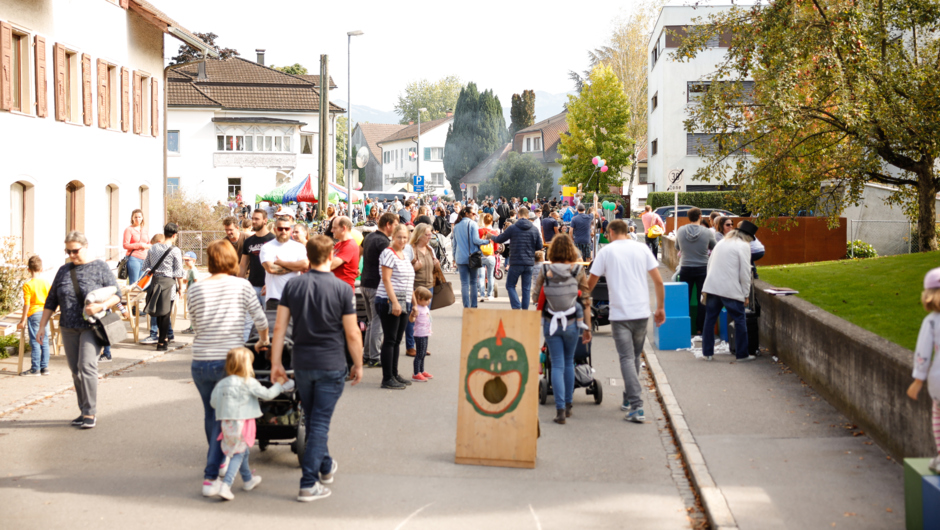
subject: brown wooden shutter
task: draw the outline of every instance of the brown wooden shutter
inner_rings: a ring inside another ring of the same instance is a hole
[[[55,119],[58,121],[65,121],[69,119],[66,112],[67,105],[65,101],[66,95],[66,85],[69,81],[67,74],[66,61],[68,60],[65,48],[59,44],[55,44],[54,49],[55,91],[54,95],[55,107]]]
[[[84,125],[91,126],[93,119],[92,113],[93,103],[90,56],[87,54],[82,54],[82,83],[83,105],[83,111]]]
[[[43,118],[47,116],[47,88],[46,55],[46,42],[44,38],[37,35],[35,38],[35,60],[36,102],[36,115]]]
[[[98,126],[101,128],[107,128],[109,124],[109,117],[110,111],[109,98],[110,92],[108,74],[108,64],[99,59],[97,61],[97,79],[98,101]]]
[[[132,88],[133,96],[133,132],[136,134],[142,134],[142,126],[141,122],[142,116],[142,104],[141,81],[141,75],[135,71],[133,73],[133,84]]]
[[[8,23],[4,22],[0,22],[0,110],[12,110],[13,104],[12,92],[14,88],[12,84],[12,26]]]
[[[122,132],[128,132],[130,127],[129,124],[130,119],[129,96],[129,71],[123,67],[121,69],[121,93],[120,97],[121,101],[121,128]]]
[[[120,7],[124,9],[128,9],[129,0],[120,0],[120,4],[119,2]]]
[[[158,114],[159,116],[158,82],[155,78],[151,78],[151,133],[153,137],[157,137],[159,133]]]

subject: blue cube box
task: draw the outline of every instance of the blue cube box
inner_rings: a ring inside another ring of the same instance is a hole
[[[665,294],[664,306],[667,318],[676,317],[689,317],[689,297],[688,284],[681,282],[664,282]]]
[[[687,316],[679,317],[667,317],[662,326],[655,327],[653,339],[655,347],[659,350],[674,350],[691,347],[691,319]]]
[[[922,482],[923,529],[940,529],[940,476],[934,475],[932,476],[923,476]]]

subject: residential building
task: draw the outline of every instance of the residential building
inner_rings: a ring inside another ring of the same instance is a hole
[[[568,133],[568,126],[566,120],[567,110],[519,131],[514,135],[512,149],[518,153],[532,155],[546,167],[551,170],[554,183],[554,189],[550,191],[551,196],[557,196],[561,189],[560,179],[562,175],[562,166],[559,161],[558,149],[561,136]],[[547,196],[549,191],[544,192],[540,191],[540,196]]]
[[[622,172],[624,179],[621,190],[617,192],[623,195],[631,194],[631,210],[636,211],[645,206],[649,191],[648,163],[647,146],[643,145],[635,145],[634,147],[637,151],[637,166],[632,176],[632,194],[630,186],[631,182],[629,178],[629,167]]]
[[[241,195],[246,202],[255,203],[255,198],[279,186],[311,176],[315,179],[319,176],[319,120],[320,98],[319,76],[295,76],[264,66],[264,50],[258,50],[257,62],[237,57],[186,64],[168,69],[168,188],[171,192],[179,187],[213,202]],[[335,125],[344,109],[331,103],[328,129],[329,161],[327,178],[335,183]]]
[[[680,44],[682,36],[696,19],[706,20],[710,14],[726,10],[732,6],[728,5],[666,5],[661,9],[648,45],[649,68],[648,79],[648,127],[649,191],[665,191],[668,186],[666,179],[671,171],[683,171],[684,191],[712,191],[718,189],[718,185],[697,181],[693,177],[697,170],[705,165],[706,159],[699,155],[699,146],[710,148],[713,135],[706,131],[687,132],[683,122],[689,117],[688,110],[708,88],[706,78],[724,58],[731,39],[726,35],[714,37],[708,44],[708,49],[702,51],[693,59],[678,63],[671,55]]]
[[[412,180],[418,169],[418,123],[411,124],[379,141],[376,145],[382,149],[383,162],[382,171],[383,176],[382,191],[413,191]],[[453,121],[453,115],[420,124],[421,171],[425,178],[425,192],[434,195],[454,194],[451,185],[447,179],[443,163],[444,150],[449,126]]]
[[[512,143],[507,143],[504,147],[500,148],[495,151],[461,178],[460,182],[464,197],[468,198],[479,199],[483,198],[479,192],[480,186],[492,177],[499,162],[504,159],[512,149]]]
[[[361,169],[362,191],[383,191],[383,156],[382,149],[378,146],[378,142],[404,129],[408,125],[392,124],[357,123],[352,134],[351,144],[357,149],[357,153],[363,149],[367,149],[369,153],[369,159],[365,167]]]
[[[164,218],[164,33],[206,50],[207,45],[148,2],[141,0],[44,0],[6,0],[0,4],[0,143],[3,147],[3,170],[0,174],[0,203],[8,207],[0,218],[0,236],[14,236],[22,256],[40,255],[46,267],[54,269],[65,261],[63,241],[68,231],[83,231],[88,239],[91,257],[114,260],[123,255],[122,236],[134,209],[142,209],[149,233],[161,232]]]

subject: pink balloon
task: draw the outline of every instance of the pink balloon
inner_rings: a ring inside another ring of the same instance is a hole
[[[592,164],[596,166],[599,165],[601,159],[597,156],[596,156],[592,158]]]
[[[607,172],[608,170],[608,166],[604,165],[601,169],[600,168],[601,172]]]

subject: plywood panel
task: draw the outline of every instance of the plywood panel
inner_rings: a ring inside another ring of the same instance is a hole
[[[464,309],[461,348],[461,362],[458,402],[458,418],[455,462],[461,464],[535,468],[538,430],[538,381],[540,314],[534,311],[491,310],[486,309]]]

